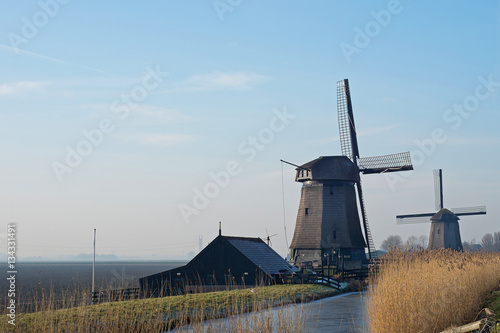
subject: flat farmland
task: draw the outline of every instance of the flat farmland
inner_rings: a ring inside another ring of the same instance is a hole
[[[16,264],[17,272],[16,279],[16,301],[21,304],[32,304],[36,301],[42,301],[43,297],[53,297],[55,302],[60,302],[63,298],[80,293],[87,293],[91,291],[92,281],[92,262],[21,262]],[[152,274],[160,272],[184,265],[186,261],[115,262],[96,262],[95,269],[95,290],[101,290],[139,287],[139,278]],[[4,295],[1,299],[7,299],[8,285],[6,280],[0,284],[0,295]],[[5,311],[5,305],[2,301],[0,311]]]

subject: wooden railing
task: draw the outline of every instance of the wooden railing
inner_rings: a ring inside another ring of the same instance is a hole
[[[341,290],[341,286],[340,281],[330,276],[316,275],[309,275],[306,282],[316,284],[327,285],[337,290]]]
[[[364,279],[368,277],[369,272],[368,268],[361,268],[363,269],[347,270],[346,270],[341,273],[342,279],[342,280],[349,279]]]
[[[135,299],[139,298],[140,294],[140,288],[128,288],[126,289],[122,289],[103,291],[97,291],[93,293],[92,298],[94,304],[99,303],[110,301],[114,301],[125,300]]]

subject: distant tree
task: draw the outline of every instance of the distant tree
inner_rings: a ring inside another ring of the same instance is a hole
[[[419,236],[419,244],[423,249],[427,248],[428,244],[428,237],[426,235],[423,235]]]
[[[423,235],[419,236],[411,235],[413,236],[409,236],[404,246],[408,246],[411,249],[415,249],[419,248],[423,250],[427,247],[428,240],[427,236]]]
[[[493,247],[494,247],[493,251],[498,252],[500,252],[500,232],[495,232],[493,235]]]
[[[411,249],[416,249],[420,244],[419,238],[416,236],[413,235],[408,237],[406,245]]]
[[[403,247],[403,241],[400,235],[390,235],[388,238],[383,241],[382,240],[381,248],[382,250],[387,251],[394,247],[401,248]]]
[[[462,244],[464,250],[473,252],[474,251],[478,251],[482,250],[482,246],[479,244],[477,242],[475,238],[472,239],[468,241],[464,241]]]
[[[474,249],[472,245],[474,245],[469,241],[463,241],[462,244],[463,249],[466,251],[472,251],[470,252],[474,251]]]
[[[492,234],[488,233],[484,235],[481,240],[481,244],[483,249],[483,251],[490,252],[494,251],[494,239]]]

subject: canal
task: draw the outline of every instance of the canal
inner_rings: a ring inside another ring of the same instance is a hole
[[[366,293],[347,293],[300,305],[289,305],[281,309],[278,308],[268,311],[249,313],[238,316],[238,318],[224,318],[205,322],[201,328],[199,324],[194,324],[194,327],[187,326],[179,328],[171,332],[224,332],[233,331],[232,327],[251,327],[257,323],[267,319],[271,320],[276,331],[276,327],[283,325],[282,321],[287,321],[293,324],[302,320],[305,325],[305,332],[324,333],[368,333],[368,322],[366,319],[365,301]]]

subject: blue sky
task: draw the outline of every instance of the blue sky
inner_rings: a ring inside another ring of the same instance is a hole
[[[54,256],[92,251],[92,228],[98,228],[97,252],[142,258],[180,256],[198,250],[198,237],[203,236],[204,245],[216,236],[219,221],[223,221],[223,234],[258,237],[274,234],[273,247],[283,255],[287,252],[282,203],[281,158],[301,165],[319,156],[340,154],[336,108],[336,81],[349,78],[360,151],[362,157],[411,151],[416,170],[392,179],[380,174],[362,177],[371,229],[377,246],[390,234],[428,235],[429,224],[396,226],[396,214],[432,211],[434,207],[432,169],[443,168],[445,207],[487,205],[488,216],[464,217],[461,223],[462,240],[480,239],[484,233],[499,231],[499,156],[499,47],[500,11],[498,2],[486,1],[480,3],[444,1],[438,3],[403,1],[342,2],[324,1],[216,1],[84,2],[45,0],[27,3],[10,2],[0,13],[0,105],[0,150],[4,160],[0,167],[2,224],[18,223],[18,256]],[[285,214],[288,242],[292,239],[301,185],[294,182],[294,168],[284,166]],[[203,192],[207,186],[211,197],[194,207],[197,191]],[[67,161],[68,151],[85,152],[69,167]],[[197,212],[185,219],[179,209],[188,206]],[[211,174],[230,174],[216,184]],[[84,133],[94,133],[93,144]]]

